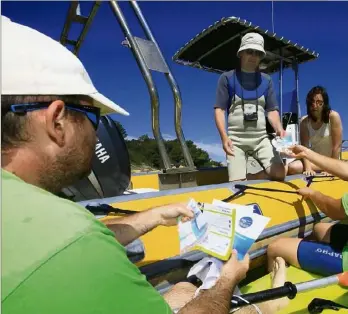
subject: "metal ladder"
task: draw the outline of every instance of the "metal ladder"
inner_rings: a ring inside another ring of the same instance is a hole
[[[152,129],[159,151],[163,165],[163,171],[159,176],[161,189],[165,189],[179,187],[196,186],[196,170],[182,131],[182,99],[179,87],[151,31],[149,26],[136,1],[130,1],[129,3],[135,14],[139,23],[144,31],[146,39],[133,36],[126,20],[117,1],[108,1],[109,4],[126,38],[122,43],[126,47],[130,48],[147,85],[150,96],[151,104]],[[175,168],[172,163],[167,153],[162,135],[160,130],[159,119],[159,112],[160,104],[157,90],[150,71],[156,71],[164,74],[172,90],[175,107],[174,120],[176,135],[181,147],[182,152],[187,166],[183,168]],[[71,1],[64,27],[61,35],[60,42],[65,46],[69,45],[73,47],[73,53],[77,55],[81,47],[81,45],[102,2],[103,1],[95,1],[88,16],[81,16],[78,1]],[[77,40],[68,40],[68,33],[73,23],[81,23],[83,27]]]

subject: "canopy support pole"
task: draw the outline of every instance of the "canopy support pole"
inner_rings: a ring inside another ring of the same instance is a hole
[[[167,63],[167,71],[168,72],[164,73],[167,80],[171,88],[173,95],[175,107],[174,121],[176,134],[178,139],[187,165],[189,169],[194,170],[195,168],[194,164],[187,145],[184,136],[182,129],[182,99],[178,84],[177,83],[169,68]],[[152,33],[149,26],[136,1],[130,1],[130,4],[134,12],[146,35],[147,39],[153,42],[157,49],[159,54],[165,63],[166,63],[162,53],[157,42]]]
[[[299,144],[300,142],[300,127],[301,115],[301,111],[299,99],[299,75],[297,59],[295,58],[293,62],[293,67],[295,79],[295,92],[296,98],[297,112],[298,128],[296,136],[297,134],[297,140]]]
[[[138,44],[132,34],[124,16],[117,2],[118,1],[110,1],[109,3],[111,8],[121,27],[123,32],[131,47],[131,50],[135,58],[144,78],[148,88],[150,95],[151,100],[152,126],[153,133],[160,153],[163,164],[165,170],[171,168],[171,162],[165,147],[163,138],[161,134],[159,123],[159,108],[160,106],[158,93],[150,71],[146,65],[145,61],[142,55]]]
[[[282,123],[283,117],[283,63],[282,50],[280,50],[280,63],[279,80],[279,89],[280,99],[280,119]]]

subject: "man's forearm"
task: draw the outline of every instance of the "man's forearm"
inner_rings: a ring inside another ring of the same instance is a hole
[[[181,314],[193,313],[198,314],[212,313],[217,314],[225,314],[229,313],[230,309],[230,305],[233,292],[238,283],[237,280],[232,280],[222,277],[220,277],[215,286],[208,290],[201,291],[199,295],[194,299],[184,306],[178,313]]]
[[[268,113],[268,119],[270,123],[276,132],[281,130],[282,128],[282,124],[280,120],[280,116],[278,110],[274,110],[269,112]]]
[[[106,226],[115,233],[115,237],[122,245],[126,245],[130,243],[146,233],[150,231],[156,227],[160,224],[160,220],[158,215],[151,209],[130,215],[126,217],[112,219],[105,222]]]
[[[226,130],[225,111],[219,108],[216,108],[215,111],[215,119],[216,125],[222,141],[226,140],[228,137]]]
[[[327,172],[332,174],[342,179],[343,180],[348,181],[348,163],[340,160],[331,158],[317,153],[307,148],[306,153],[306,158],[320,169]]]
[[[318,208],[327,216],[335,220],[342,220],[347,218],[347,216],[343,207],[341,199],[335,199],[329,196],[325,195],[318,191],[313,191],[313,193],[310,197],[311,199]]]

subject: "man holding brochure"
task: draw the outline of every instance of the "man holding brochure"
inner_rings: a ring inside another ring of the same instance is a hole
[[[126,114],[124,110],[96,90],[83,65],[77,57],[55,40],[31,28],[14,22],[2,16],[1,20],[2,32],[1,155],[2,199],[2,282],[1,293],[2,309],[5,313],[18,314],[48,313],[52,314],[71,313],[91,314],[96,313],[110,314],[119,313],[168,314],[178,307],[180,314],[190,313],[229,313],[231,297],[236,285],[245,277],[249,267],[248,255],[240,262],[235,251],[223,266],[220,277],[211,289],[203,291],[193,298],[196,287],[188,284],[174,286],[173,290],[163,296],[149,283],[139,270],[128,258],[124,246],[158,226],[175,226],[179,217],[192,220],[193,214],[186,204],[169,204],[114,220],[106,227],[81,205],[58,197],[54,195],[64,187],[74,183],[89,173],[96,140],[96,130],[101,109]],[[274,285],[283,285],[285,278],[284,267],[276,261]],[[272,313],[275,307],[273,301],[259,306],[267,313]],[[249,313],[251,309],[243,308],[238,313]],[[192,293],[182,293],[189,290],[188,285]],[[174,301],[181,301],[176,307]]]
[[[213,200],[212,204],[206,203],[196,203],[192,198],[187,205],[194,212],[194,217],[191,221],[179,222],[180,247],[181,253],[198,250],[206,253],[208,255],[192,267],[187,276],[196,276],[202,281],[202,285],[197,289],[192,289],[190,293],[187,285],[188,292],[186,296],[180,293],[181,299],[177,295],[172,298],[165,297],[173,309],[183,306],[186,298],[199,297],[203,295],[204,299],[215,299],[211,309],[214,313],[225,313],[223,309],[217,312],[217,302],[223,305],[226,300],[223,296],[239,294],[237,285],[239,281],[234,278],[243,279],[238,274],[240,267],[249,267],[249,257],[247,252],[271,219],[256,212],[253,206],[233,204],[226,203],[218,200]],[[272,313],[286,306],[287,300],[281,299],[259,305],[233,310],[239,313],[254,313],[256,308],[268,313]],[[285,261],[281,258],[277,258],[273,264],[273,287],[283,286],[285,279]],[[226,282],[223,294],[215,295],[215,290],[223,287]],[[194,310],[189,303],[187,309]],[[223,266],[223,261],[227,262]]]

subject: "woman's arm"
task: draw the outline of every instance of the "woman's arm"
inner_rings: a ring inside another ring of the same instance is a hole
[[[342,124],[340,116],[336,111],[331,111],[330,116],[331,133],[332,141],[332,153],[331,157],[337,159],[339,159],[341,150],[342,140]]]
[[[309,161],[315,165],[320,169],[338,177],[345,181],[348,181],[348,163],[344,161],[331,158],[317,153],[309,149],[303,148],[303,153],[302,151],[301,155],[304,159],[308,159]]]
[[[314,203],[324,214],[332,219],[337,220],[343,220],[347,218],[347,215],[345,207],[345,197],[338,199],[333,198],[320,192],[307,187],[300,189],[297,192],[304,197],[304,199],[309,197]]]
[[[309,148],[309,135],[308,128],[309,118],[308,116],[303,118],[300,124],[300,141],[301,145],[306,147]],[[303,160],[302,158],[303,167],[304,171],[308,171],[311,170],[311,164],[305,157]]]

